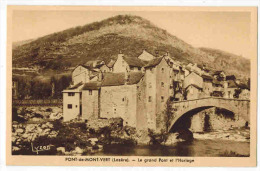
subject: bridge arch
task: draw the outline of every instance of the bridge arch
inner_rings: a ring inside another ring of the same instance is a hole
[[[233,112],[236,118],[242,117],[245,121],[249,122],[249,105],[250,101],[248,100],[229,99],[219,98],[207,97],[209,98],[205,98],[192,100],[183,101],[173,102],[171,107],[172,107],[173,112],[172,110],[173,115],[170,120],[169,122],[168,131],[172,131],[171,130],[176,122],[183,116],[190,112],[198,110],[198,112],[210,108],[215,107],[227,110],[228,111]]]
[[[228,117],[234,119],[235,119],[235,115],[234,112],[224,108],[222,108],[215,106],[204,106],[196,108],[190,110],[186,112],[181,115],[179,115],[171,121],[168,132],[175,132],[177,129],[182,128],[189,128],[192,124],[192,116],[196,115],[203,111],[207,109],[218,108],[223,111],[223,110],[227,112],[226,117]],[[189,120],[186,119],[190,118],[189,119]],[[184,121],[186,122],[181,122]]]

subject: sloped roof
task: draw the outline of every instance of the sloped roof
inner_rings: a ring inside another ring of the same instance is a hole
[[[228,88],[238,88],[238,84],[233,80],[229,80],[228,83]]]
[[[214,75],[218,75],[223,72],[224,74],[224,71],[215,71]]]
[[[141,60],[141,59],[134,57],[128,57],[124,56],[123,58],[129,66],[138,67],[143,67],[145,65],[144,61]]]
[[[153,55],[144,50],[143,51],[141,55],[140,54],[138,58],[145,61],[149,61],[155,58]]]
[[[212,77],[208,75],[202,74],[202,76],[200,76],[204,79],[213,80],[213,78]]]
[[[115,86],[124,85],[126,82],[125,77],[125,73],[121,72],[123,73],[104,73],[103,78],[101,85],[102,86]],[[129,75],[129,80],[127,84],[130,85],[137,84],[141,79],[144,75],[142,72],[130,72]]]
[[[83,89],[84,90],[96,90],[100,89],[101,85],[101,82],[97,81],[92,81],[94,82],[89,82],[84,84]]]
[[[237,86],[239,86],[239,88],[244,89],[248,89],[249,90],[250,89],[248,85],[243,83],[241,83]]]
[[[235,75],[228,75],[227,77],[226,75],[226,80],[236,80],[236,79]]]
[[[212,83],[216,85],[221,85],[223,84],[219,81],[215,79],[214,78]]]
[[[70,90],[76,89],[82,85],[84,84],[81,82],[77,83],[77,84],[67,88],[69,89]]]
[[[116,60],[111,59],[106,65],[107,67],[112,68],[114,65],[116,61]]]
[[[145,68],[153,67],[159,64],[163,58],[164,57],[160,57],[156,58],[148,62],[149,63],[145,65]]]
[[[203,88],[198,86],[199,85],[193,84],[191,84],[187,86],[186,89],[191,86],[195,86],[194,87],[201,90]]]

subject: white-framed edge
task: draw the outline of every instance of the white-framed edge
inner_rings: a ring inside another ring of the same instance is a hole
[[[259,157],[260,155],[259,144],[260,138],[259,140],[260,132],[258,123],[257,125],[257,167],[246,168],[230,167],[216,167],[212,168],[206,167],[176,167],[172,168],[168,167],[155,168],[149,167],[96,167],[58,166],[50,166],[46,167],[40,166],[6,166],[6,108],[6,51],[7,29],[7,5],[74,5],[78,5],[111,6],[178,6],[255,6],[259,7],[260,0],[90,0],[92,1],[86,0],[0,0],[0,77],[1,81],[0,88],[0,171],[12,171],[16,170],[25,171],[37,170],[42,171],[47,169],[50,170],[60,171],[61,170],[95,170],[123,170],[127,171],[134,170],[145,170],[154,171],[159,169],[168,170],[191,170],[198,171],[211,169],[214,170],[227,170],[231,171],[246,170],[260,170],[260,161]],[[260,112],[259,107],[257,107],[257,121],[259,124],[260,118],[258,113]],[[260,47],[259,43],[257,44],[258,50],[258,57]],[[258,68],[257,69],[258,78],[260,76],[260,72]],[[259,96],[259,91],[257,91],[257,99]],[[257,82],[259,89],[259,79]],[[258,16],[257,20],[260,21],[259,16]],[[258,67],[260,63],[258,59]],[[258,43],[259,41],[259,34],[258,36]],[[258,29],[259,32],[259,26]]]

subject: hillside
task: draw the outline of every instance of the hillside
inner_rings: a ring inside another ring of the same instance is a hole
[[[199,64],[204,64],[215,70],[223,69],[229,73],[237,73],[243,77],[249,76],[249,60],[233,55],[226,55],[223,53],[204,48],[203,49],[195,48],[175,36],[170,34],[165,30],[159,28],[147,20],[137,16],[119,15],[102,21],[80,26],[45,36],[13,48],[13,64],[20,66],[30,66],[37,65],[47,69],[59,71],[68,67],[72,67],[94,59],[101,59],[107,62],[112,58],[116,58],[117,54],[121,51],[128,56],[132,57],[136,57],[141,54],[143,49],[145,49],[154,55],[159,51],[159,55],[164,54],[167,50],[172,57],[184,63],[193,62]],[[242,71],[241,69],[241,65],[246,66]],[[226,67],[223,67],[223,60]]]

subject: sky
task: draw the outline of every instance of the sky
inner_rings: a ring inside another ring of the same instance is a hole
[[[37,38],[46,35],[74,27],[79,26],[98,21],[111,17],[122,14],[136,15],[147,19],[157,26],[168,31],[171,34],[179,38],[195,47],[205,47],[219,49],[249,58],[250,58],[250,12],[207,12],[199,11],[195,12],[167,11],[158,11],[154,12],[146,11],[139,12],[139,11],[81,11],[41,11],[35,10],[33,11],[14,11],[12,21],[12,36],[13,42]]]

